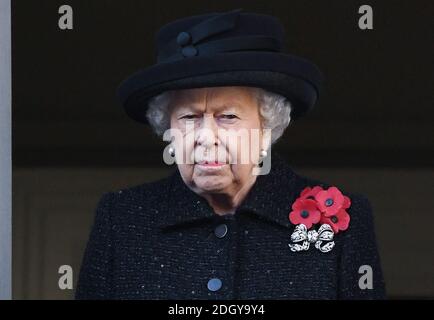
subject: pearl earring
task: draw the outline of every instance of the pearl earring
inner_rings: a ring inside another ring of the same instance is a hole
[[[169,155],[173,157],[175,156],[175,149],[173,147],[169,147],[168,150]]]
[[[267,151],[263,149],[261,149],[260,154],[260,155],[262,158],[267,156]]]

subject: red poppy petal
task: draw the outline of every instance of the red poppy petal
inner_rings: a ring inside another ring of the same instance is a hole
[[[342,207],[345,209],[349,208],[351,204],[351,201],[349,197],[345,196],[344,197],[344,201]]]
[[[344,197],[340,190],[338,188],[334,187],[330,187],[328,190],[330,193],[335,204],[339,205],[339,207],[342,206],[342,205],[344,201]]]
[[[303,199],[303,208],[308,210],[311,211],[319,209],[317,207],[317,202],[313,200],[309,199],[305,199],[304,201]]]
[[[334,232],[334,233],[338,233],[339,231],[339,227],[337,225],[330,221],[329,224],[332,228]]]
[[[325,212],[327,207],[326,207],[324,203],[326,199],[327,195],[327,192],[323,190],[319,192],[315,195],[315,200],[317,201],[317,205],[320,210],[320,211]]]
[[[301,210],[303,208],[303,204],[302,199],[298,198],[292,205],[292,209],[295,210]]]
[[[349,216],[347,212],[343,209],[342,209],[335,215],[337,219],[338,219],[336,223],[333,223],[330,217],[330,222],[335,226],[337,230],[345,230],[348,228],[349,222]],[[335,228],[334,229],[335,231]]]
[[[350,217],[348,213],[343,209],[339,211],[338,216],[339,221],[344,228],[346,229],[348,226],[350,221]],[[345,230],[341,228],[339,228],[342,230]]]
[[[302,218],[303,220],[302,224],[303,223],[304,223],[308,229],[314,224],[319,222],[321,215],[319,211],[315,210],[311,211],[309,211],[309,216],[306,218]]]
[[[332,195],[333,197],[337,197],[342,194],[338,188],[334,186],[332,186],[327,189],[328,193]]]
[[[320,191],[315,195],[315,199],[320,203],[323,203],[327,197],[328,194],[326,190],[322,190]]]
[[[341,231],[345,231],[349,226],[349,218],[348,220],[344,220],[340,221],[339,226],[339,228]]]
[[[327,218],[326,218],[323,216],[321,216],[320,219],[320,224],[328,224],[328,222]]]
[[[324,189],[320,186],[315,186],[314,188],[309,190],[309,192],[305,192],[303,195],[304,198],[312,197],[315,198],[316,194]]]
[[[320,221],[321,217],[321,213],[318,211],[312,211],[314,212],[310,212],[310,214],[312,217],[311,219],[314,224],[318,223]]]
[[[341,192],[335,187],[331,187],[327,189],[327,190],[319,192],[316,197],[316,198],[318,202],[318,208],[327,216],[331,216],[336,214],[341,208],[344,201],[344,198]],[[332,199],[334,203],[330,206],[326,206],[325,201],[326,203],[327,199]]]
[[[310,221],[304,221],[303,224],[305,224],[306,228],[309,229],[312,227],[313,223]]]
[[[341,208],[336,206],[332,206],[328,207],[325,206],[325,208],[323,212],[324,215],[328,217],[330,217],[336,215],[337,213]]]
[[[312,194],[316,195],[317,193],[324,190],[321,186],[315,186],[312,190]]]
[[[302,217],[300,215],[299,211],[291,211],[289,215],[289,219],[292,224],[296,225],[300,223],[301,223],[302,219]]]
[[[320,220],[320,223],[323,224],[328,224],[332,226],[333,224],[329,217],[322,216]]]
[[[317,202],[311,199],[300,199],[300,198],[296,200],[292,206],[292,209],[295,210],[316,210],[317,208]]]
[[[342,220],[340,219],[345,219],[349,218],[349,216],[348,212],[344,209],[340,209],[336,215],[338,218],[338,219]]]

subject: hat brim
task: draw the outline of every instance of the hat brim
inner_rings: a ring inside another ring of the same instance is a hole
[[[246,51],[242,52],[217,54],[210,56],[198,56],[172,62],[157,64],[148,68],[138,71],[122,82],[117,89],[116,93],[128,116],[142,123],[147,123],[146,114],[149,99],[167,90],[228,86],[246,86],[259,87],[285,96],[291,103],[293,108],[291,114],[293,119],[299,118],[311,109],[319,98],[320,89],[323,77],[317,66],[307,60],[288,54],[265,52]]]

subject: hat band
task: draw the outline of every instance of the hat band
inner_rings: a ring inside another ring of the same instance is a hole
[[[281,50],[281,46],[279,41],[273,37],[261,36],[244,36],[240,37],[236,37],[212,41],[196,45],[178,46],[176,52],[171,48],[167,48],[160,53],[157,58],[158,63],[175,61],[190,57],[199,56],[213,55],[217,53],[252,50],[267,51],[277,52]]]

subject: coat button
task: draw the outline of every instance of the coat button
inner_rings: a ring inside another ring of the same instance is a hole
[[[214,229],[214,233],[217,238],[221,238],[225,237],[228,231],[228,228],[226,224],[220,224]]]
[[[190,42],[191,38],[190,34],[184,31],[179,33],[176,40],[178,44],[178,45],[183,46],[187,45]]]
[[[219,290],[222,286],[222,281],[220,279],[216,278],[213,278],[209,280],[207,286],[209,290],[214,292]]]

